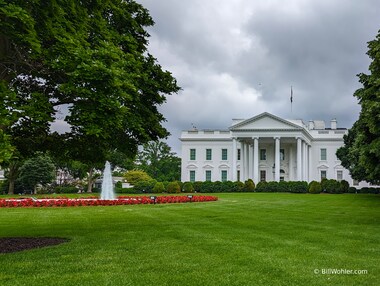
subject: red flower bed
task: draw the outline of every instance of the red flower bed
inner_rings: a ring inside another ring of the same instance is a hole
[[[145,196],[137,196],[133,197],[129,196],[121,196],[114,200],[101,200],[97,198],[81,198],[77,199],[59,198],[45,198],[41,199],[29,198],[24,198],[0,199],[0,208],[3,207],[64,207],[87,206],[99,206],[122,205],[147,204],[154,204],[177,203],[200,202],[215,201],[219,198],[212,196],[153,196],[149,197]]]

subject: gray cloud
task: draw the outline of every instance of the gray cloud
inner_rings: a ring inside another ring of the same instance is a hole
[[[352,94],[360,86],[356,74],[367,71],[369,60],[366,54],[368,41],[374,39],[380,26],[378,22],[380,7],[376,0],[349,1],[345,0],[328,0],[312,1],[292,0],[288,1],[208,0],[177,1],[173,0],[139,0],[149,10],[157,25],[149,29],[151,35],[149,49],[163,67],[173,73],[183,90],[177,95],[169,96],[166,104],[160,109],[168,120],[165,125],[172,134],[168,142],[176,152],[180,152],[178,137],[181,130],[190,128],[192,122],[199,128],[228,128],[232,118],[248,118],[265,111],[287,118],[318,119],[329,120],[336,117],[340,126],[350,127],[357,118],[360,108]],[[290,111],[290,88],[292,84],[294,92],[293,112]]]

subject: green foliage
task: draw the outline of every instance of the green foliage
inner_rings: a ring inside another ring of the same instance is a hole
[[[313,194],[317,194],[321,193],[322,189],[321,183],[320,183],[316,181],[312,181],[311,183],[310,181],[308,188],[308,192]]]
[[[170,146],[166,143],[162,141],[152,141],[143,145],[142,150],[138,153],[137,160],[137,165],[148,174],[159,181],[172,181],[179,180],[180,178],[181,159],[174,154],[171,150]]]
[[[255,190],[257,191],[255,192],[266,192],[266,188],[268,183],[265,181],[260,181],[257,185]]]
[[[178,182],[176,181],[172,182],[170,182],[167,186],[166,192],[167,191],[169,193],[179,193],[181,192],[181,188]]]
[[[259,182],[256,187],[256,191],[259,192],[281,192],[300,193],[306,193],[308,190],[308,186],[307,182],[299,181],[290,181],[286,182],[285,181],[281,182]]]
[[[348,134],[344,136],[344,146],[338,149],[336,156],[341,160],[343,166],[349,170],[352,178],[362,181],[370,182],[376,184],[380,184],[380,117],[378,116],[380,113],[380,54],[380,30],[375,39],[368,43],[368,55],[372,61],[369,67],[370,74],[359,73],[359,82],[364,86],[355,91],[354,95],[359,101],[361,108],[359,119],[354,123],[353,127],[349,130]]]
[[[253,192],[255,189],[255,185],[252,179],[249,179],[245,181],[244,186],[244,192]]]
[[[69,193],[78,193],[79,189],[77,187],[73,186],[57,186],[56,188],[55,186],[54,192],[58,194]]]
[[[148,179],[150,180],[144,180],[136,182],[136,183],[133,187],[136,193],[152,193],[153,191],[154,186],[156,185],[157,181],[153,179]]]
[[[340,186],[341,184],[340,188],[343,193],[348,193],[349,187],[350,187],[348,182],[346,180],[342,180],[341,182],[340,180]]]
[[[124,176],[128,183],[132,185],[136,185],[138,182],[143,181],[148,181],[153,179],[145,172],[141,170],[131,170],[131,171],[126,172]]]
[[[109,0],[105,1],[78,1],[74,0],[40,1],[20,1],[2,0],[0,7],[0,150],[0,161],[7,160],[12,156],[23,159],[31,157],[36,150],[49,150],[58,157],[77,160],[91,168],[100,168],[114,149],[132,158],[136,154],[138,145],[165,137],[169,134],[162,124],[165,119],[157,108],[166,101],[166,96],[179,90],[176,81],[168,71],[163,70],[154,57],[147,52],[148,36],[146,28],[155,24],[146,9],[134,1]],[[71,126],[65,134],[52,133],[49,124],[55,120],[56,111],[63,107],[68,107],[70,113],[62,119]],[[1,116],[6,110],[8,115]]]
[[[348,192],[349,193],[357,193],[358,192],[356,188],[354,187],[349,187]]]
[[[244,183],[240,181],[235,181],[237,182],[233,182],[233,185],[231,191],[234,192],[241,192],[245,191],[245,183]]]
[[[342,188],[340,182],[337,181],[333,179],[329,179],[325,181],[322,187],[325,192],[330,193],[342,193]]]
[[[192,182],[185,182],[183,185],[183,191],[186,193],[193,193],[194,191],[194,187]]]
[[[152,191],[154,192],[152,193],[163,193],[165,191],[165,187],[163,183],[161,182],[157,182],[154,187]]]
[[[27,160],[20,169],[19,181],[24,187],[33,189],[34,190],[38,184],[43,185],[50,183],[55,179],[55,167],[50,157],[49,156],[42,154],[37,155],[37,156]]]

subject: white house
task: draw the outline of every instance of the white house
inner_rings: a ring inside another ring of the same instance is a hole
[[[286,120],[265,112],[249,119],[234,119],[228,130],[199,130],[195,129],[182,132],[180,139],[182,144],[182,152],[181,181],[244,181],[250,178],[256,183],[260,181],[319,181],[324,178],[348,181],[351,186],[360,187],[369,186],[364,182],[358,182],[352,179],[348,171],[342,167],[340,162],[336,156],[337,149],[343,145],[343,135],[349,131],[345,128],[338,128],[336,119],[331,120],[330,126],[326,127],[324,121],[309,121],[307,125],[301,120]]]

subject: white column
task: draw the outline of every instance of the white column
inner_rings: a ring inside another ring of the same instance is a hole
[[[311,171],[312,173],[312,168],[311,161],[312,163],[311,156],[311,145],[309,145],[308,152],[308,164],[309,162],[308,166],[309,170],[308,171],[308,181],[310,182],[312,180],[312,176]]]
[[[302,180],[304,181],[308,180],[306,179],[307,171],[307,143],[305,142],[303,142],[303,152],[302,156],[303,161],[302,165],[303,163],[303,169]]]
[[[237,179],[237,146],[237,142],[236,137],[233,137],[232,146],[232,177],[232,181],[236,181]]]
[[[248,146],[249,150],[249,173],[248,178],[253,179],[253,145],[249,144]]]
[[[290,145],[289,150],[289,173],[288,171],[289,177],[289,181],[293,181],[294,179],[294,173],[293,175],[294,169],[293,171],[294,167],[293,152],[293,147],[294,146]]]
[[[300,181],[302,180],[302,164],[301,155],[302,141],[300,137],[297,137],[297,180]]]
[[[275,139],[275,181],[279,182],[280,180],[280,138],[278,137],[273,138]]]
[[[245,180],[248,180],[249,176],[249,144],[247,143],[245,143]]]
[[[240,180],[244,182],[245,180],[245,151],[245,145],[243,141],[239,142],[241,143],[240,165]]]
[[[254,137],[253,140],[254,140],[253,149],[253,160],[254,158],[253,167],[253,172],[254,172],[253,176],[253,180],[256,185],[259,181],[259,150],[258,137]]]

